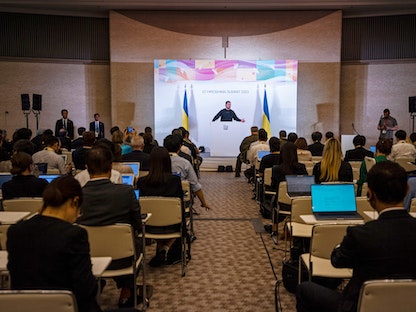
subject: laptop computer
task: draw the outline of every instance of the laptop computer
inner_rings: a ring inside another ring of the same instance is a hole
[[[3,183],[10,181],[12,179],[13,175],[9,173],[0,173],[0,190],[2,187]]]
[[[261,161],[262,158],[267,155],[270,154],[270,151],[264,150],[261,150],[257,151],[257,157],[258,161]]]
[[[317,184],[311,185],[312,211],[316,219],[317,220],[361,219],[363,219],[357,212],[355,193],[353,184],[333,183],[335,184]]]
[[[134,174],[122,173],[121,175],[122,179],[122,183],[125,184],[133,186],[134,184],[134,179],[135,175]]]
[[[42,179],[44,179],[48,181],[48,183],[50,183],[55,179],[63,175],[59,174],[40,174],[38,177]]]
[[[289,196],[290,197],[307,196],[311,196],[311,185],[316,183],[315,182],[315,177],[311,175],[286,175],[287,188],[287,192]]]
[[[140,162],[123,162],[120,164],[129,166],[131,167],[133,171],[135,176],[137,177],[139,176],[140,166]]]

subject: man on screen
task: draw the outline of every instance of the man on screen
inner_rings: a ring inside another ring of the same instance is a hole
[[[245,119],[241,119],[237,117],[237,116],[233,110],[231,110],[231,103],[230,101],[226,101],[225,104],[225,108],[218,112],[212,121],[215,121],[221,117],[220,121],[223,122],[230,122],[234,119],[236,121],[241,122],[245,122]]]

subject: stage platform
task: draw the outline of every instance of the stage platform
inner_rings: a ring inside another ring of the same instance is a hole
[[[201,171],[217,171],[219,165],[227,166],[230,165],[234,168],[232,169],[235,170],[236,161],[236,157],[211,157],[209,153],[201,153],[200,155],[203,159],[203,161],[200,168]],[[244,171],[247,167],[244,163],[242,166],[242,171]]]

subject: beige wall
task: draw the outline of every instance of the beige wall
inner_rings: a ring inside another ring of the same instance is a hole
[[[76,127],[87,126],[94,112],[100,112],[106,125],[106,134],[108,138],[111,125],[126,126],[132,124],[140,130],[148,125],[153,126],[153,60],[157,58],[196,59],[223,59],[222,36],[227,33],[224,29],[227,24],[222,19],[220,24],[207,25],[207,29],[194,29],[192,34],[181,32],[167,22],[161,26],[154,21],[145,23],[112,11],[110,18],[111,44],[111,65],[25,62],[0,61],[0,128],[6,128],[10,134],[17,128],[27,126],[21,110],[20,93],[38,93],[43,95],[43,109],[39,119],[40,128],[53,128],[62,108],[67,108]],[[411,132],[412,125],[408,110],[408,96],[416,96],[416,62],[398,62],[387,64],[340,64],[341,12],[336,12],[329,14],[322,14],[305,20],[301,17],[292,24],[282,18],[290,27],[279,25],[270,26],[273,15],[268,15],[267,23],[260,23],[257,33],[248,34],[246,28],[233,27],[228,40],[229,47],[225,50],[227,59],[299,59],[298,104],[298,133],[308,138],[313,130],[324,131],[331,130],[339,134],[355,134],[350,123],[355,122],[355,129],[367,136],[369,144],[374,144],[378,135],[376,125],[383,109],[388,106],[402,129]],[[37,124],[32,113],[29,118],[30,127],[34,132]]]
[[[377,143],[379,132],[376,128],[380,117],[384,108],[389,108],[392,116],[396,118],[400,128],[410,134],[413,128],[412,123],[408,109],[408,96],[416,96],[416,63],[397,63],[393,64],[373,64],[343,65],[341,79],[341,110],[340,127],[343,134],[355,134],[351,124],[354,122],[356,130],[367,137],[368,145]]]
[[[290,13],[274,12],[252,14],[248,13],[227,13],[223,16],[216,16],[217,23],[206,24],[212,13],[200,13],[196,16],[189,15],[176,25],[166,22],[173,13],[157,13],[151,18],[147,15],[131,12],[125,14],[110,12],[111,71],[111,87],[113,122],[122,125],[132,124],[140,129],[147,125],[154,126],[153,109],[153,59],[225,59],[247,59],[251,60],[264,59],[297,59],[299,63],[298,106],[298,131],[300,135],[308,135],[315,129],[323,130],[330,129],[338,134],[340,79],[340,53],[342,16],[339,12],[330,12],[294,14],[291,20]],[[235,27],[236,19],[240,24],[245,18],[249,27]],[[228,48],[223,48],[223,36],[228,37]]]
[[[54,130],[56,120],[61,116],[61,109],[66,108],[69,112],[69,118],[74,121],[75,128],[83,126],[88,127],[89,122],[93,120],[93,114],[98,111],[106,125],[110,125],[110,110],[109,65],[62,64],[54,63],[16,62],[0,62],[0,128],[7,128],[10,138],[16,128],[26,127],[26,120],[21,108],[20,94],[29,93],[31,103],[33,93],[42,95],[42,110],[39,116],[39,128],[49,128]],[[29,127],[35,135],[36,129],[36,118],[32,112],[29,116]],[[109,127],[105,133],[109,136]]]

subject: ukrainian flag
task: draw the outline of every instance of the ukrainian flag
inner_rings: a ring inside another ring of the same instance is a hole
[[[266,90],[265,89],[264,94],[263,111],[262,124],[262,128],[266,130],[269,138],[272,136],[271,131],[270,122],[270,118],[268,106],[267,95]]]
[[[187,130],[189,129],[188,122],[188,102],[186,89],[185,88],[184,97],[182,113],[182,126]]]

